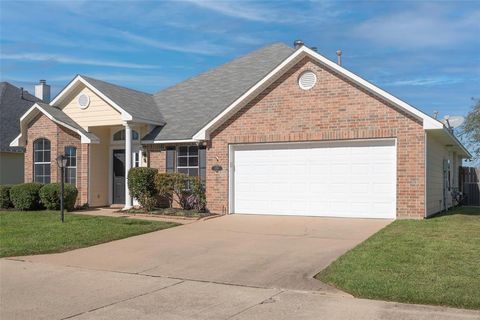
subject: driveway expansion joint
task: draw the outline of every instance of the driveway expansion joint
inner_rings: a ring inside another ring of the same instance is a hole
[[[267,303],[275,303],[274,298],[275,297],[285,292],[285,290],[280,290],[280,291],[263,300],[248,307],[226,318],[226,320],[231,319],[232,319],[245,312],[252,309],[257,306]]]
[[[61,319],[61,320],[72,319],[79,316],[92,312],[121,303],[135,299],[141,297],[161,291],[183,283],[185,281],[181,281],[153,290],[136,295],[135,296],[123,299],[98,307],[82,312],[69,316],[62,318]]]

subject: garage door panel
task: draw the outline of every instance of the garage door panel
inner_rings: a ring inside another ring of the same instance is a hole
[[[394,141],[369,140],[371,141],[358,141],[314,143],[270,144],[234,146],[233,151],[234,163],[232,208],[235,213],[306,215],[349,217],[394,218],[396,205],[396,158]]]

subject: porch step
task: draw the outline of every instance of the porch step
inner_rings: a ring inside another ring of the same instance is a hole
[[[121,209],[125,206],[122,204],[113,204],[109,206],[111,207],[109,208],[116,209]]]

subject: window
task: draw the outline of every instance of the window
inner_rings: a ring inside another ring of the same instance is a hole
[[[113,141],[124,141],[125,139],[125,129],[118,131],[113,135]],[[132,131],[132,140],[139,140],[139,135],[137,131],[133,130]]]
[[[69,147],[65,147],[65,155],[67,159],[67,161],[65,169],[65,182],[71,184],[76,185],[77,162],[77,149],[76,147],[68,146]]]
[[[183,173],[189,176],[194,176],[199,177],[203,184],[205,184],[206,170],[206,151],[205,147],[201,146],[180,146],[176,148],[174,147],[167,147],[166,152],[166,172],[175,172]]]
[[[50,183],[51,179],[51,144],[49,140],[44,138],[41,138],[34,141],[33,145],[34,153],[34,182],[43,183]]]
[[[199,176],[199,163],[198,146],[178,146],[177,161],[177,172],[185,174],[189,176]]]

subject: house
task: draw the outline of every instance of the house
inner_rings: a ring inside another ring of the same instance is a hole
[[[200,177],[205,184],[208,210],[218,213],[271,214],[374,218],[423,218],[452,206],[451,191],[458,186],[458,172],[462,159],[471,155],[442,123],[363,79],[297,41],[294,48],[281,44],[270,45],[154,94],[143,93],[78,74],[49,104],[36,103],[20,119],[21,132],[11,145],[25,147],[25,180],[43,182],[58,181],[59,174],[54,159],[58,154],[66,154],[69,159],[66,180],[79,188],[79,202],[95,206],[120,204],[126,208],[132,207],[132,200],[126,187],[127,172],[131,167],[148,166],[163,172],[180,172]]]
[[[42,100],[17,87],[7,82],[1,82],[0,85],[0,184],[16,184],[24,182],[24,147],[12,147],[8,144],[20,133],[19,123],[18,119],[36,102]],[[39,84],[43,87],[50,88],[44,83]],[[39,89],[37,85],[36,92]],[[43,92],[48,93],[45,89]]]

